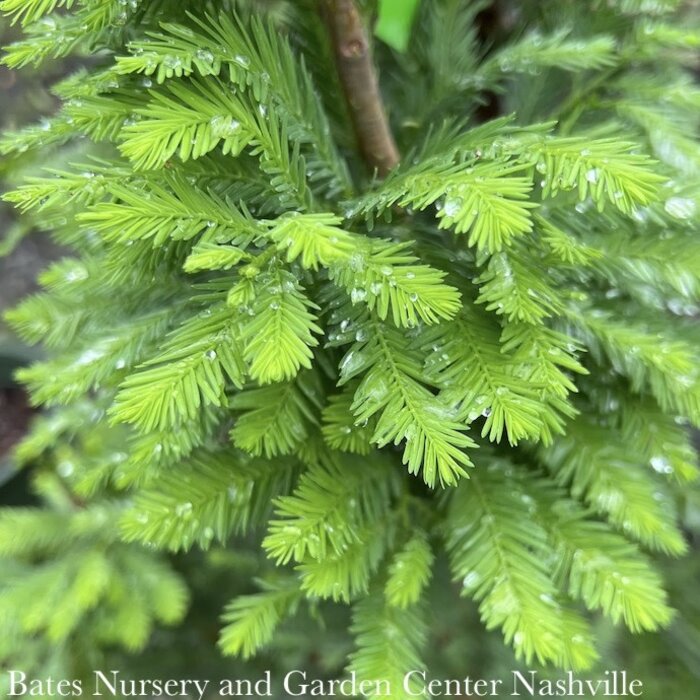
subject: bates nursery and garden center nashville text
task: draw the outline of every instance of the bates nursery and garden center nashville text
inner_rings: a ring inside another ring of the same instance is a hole
[[[74,679],[32,678],[20,670],[7,671],[8,697],[36,698],[67,697],[133,698],[180,698],[190,700],[206,700],[224,697],[280,697],[283,693],[290,697],[341,697],[406,695],[418,698],[427,696],[438,697],[637,697],[643,696],[643,684],[641,680],[631,678],[626,671],[607,670],[597,679],[578,679],[571,672],[553,679],[543,677],[536,671],[512,671],[509,677],[497,679],[480,679],[469,677],[458,679],[431,679],[425,670],[413,670],[406,673],[400,681],[401,688],[393,688],[391,681],[384,679],[358,679],[354,673],[341,680],[315,679],[303,670],[292,670],[276,679],[269,670],[256,680],[242,679],[207,680],[179,679],[155,680],[129,678],[118,671],[94,671],[90,682]]]

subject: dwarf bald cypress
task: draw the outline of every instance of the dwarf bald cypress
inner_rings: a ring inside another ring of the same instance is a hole
[[[662,633],[674,615],[662,574],[670,559],[684,556],[698,521],[697,466],[689,428],[700,423],[697,305],[700,294],[698,88],[692,72],[700,47],[697,11],[676,0],[542,2],[422,0],[397,40],[384,3],[351,1],[2,0],[0,8],[26,35],[6,50],[4,64],[20,70],[65,56],[82,56],[84,66],[52,87],[62,106],[42,121],[2,136],[2,151],[24,179],[3,197],[68,251],[39,277],[42,288],[6,315],[20,338],[45,348],[43,359],[18,372],[42,414],[16,452],[16,462],[31,470],[41,505],[0,512],[2,659],[39,672],[55,666],[84,672],[81,652],[113,660],[117,646],[146,656],[160,638],[185,649],[192,624],[219,625],[218,646],[205,652],[249,658],[272,649],[287,659],[291,629],[305,629],[300,648],[319,652],[326,673],[390,680],[398,698],[407,670],[455,668],[460,640],[500,630],[494,659],[506,644],[522,664],[580,671],[594,667],[609,635],[601,617],[632,633]],[[697,628],[687,621],[681,649],[697,646]],[[203,600],[230,599],[213,610]]]

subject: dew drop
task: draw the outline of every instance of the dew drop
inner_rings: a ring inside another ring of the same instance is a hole
[[[481,577],[479,573],[472,571],[465,576],[462,583],[464,588],[468,590],[472,590],[480,583]]]
[[[651,458],[650,463],[652,467],[657,473],[668,474],[673,473],[673,468],[669,461],[665,457],[661,456],[655,456]]]
[[[214,60],[214,56],[212,52],[208,50],[204,49],[200,49],[195,53],[196,58],[201,61],[208,64],[212,64]]]
[[[587,171],[585,177],[587,181],[592,184],[598,183],[600,172],[597,168],[592,168]]]
[[[445,217],[454,217],[458,215],[463,205],[463,200],[460,198],[452,198],[446,200],[444,204],[443,212]]]
[[[366,290],[359,288],[352,288],[350,295],[352,303],[355,304],[365,300],[367,298],[367,294]]]
[[[191,502],[185,502],[180,504],[176,507],[175,512],[176,516],[180,517],[185,518],[191,517],[193,506]]]
[[[665,202],[664,208],[667,213],[677,219],[687,219],[692,217],[696,212],[696,204],[694,200],[688,198],[676,197],[672,197]]]
[[[75,469],[74,464],[68,460],[64,460],[58,465],[57,470],[60,476],[65,478],[70,477],[74,473]]]

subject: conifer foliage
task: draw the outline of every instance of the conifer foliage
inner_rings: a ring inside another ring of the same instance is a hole
[[[221,611],[220,652],[248,658],[277,641],[277,628],[295,615],[328,616],[338,605],[352,608],[347,628],[357,644],[345,663],[361,677],[395,679],[429,661],[432,607],[471,598],[486,629],[497,629],[523,663],[589,669],[599,656],[591,615],[598,612],[634,633],[661,630],[673,616],[662,579],[663,558],[682,556],[688,547],[679,522],[698,472],[686,425],[700,426],[700,361],[694,317],[700,297],[700,146],[696,140],[700,92],[688,70],[697,59],[700,28],[689,28],[678,0],[555,3],[422,0],[404,52],[376,42],[368,63],[372,82],[349,80],[335,13],[353,7],[369,35],[376,3],[323,0],[284,2],[133,0],[2,0],[0,8],[27,33],[2,59],[14,69],[73,54],[88,57],[85,67],[53,87],[62,104],[54,115],[3,137],[2,152],[27,174],[5,197],[69,251],[40,276],[41,289],[7,315],[20,338],[46,347],[45,357],[18,375],[44,413],[17,451],[17,462],[33,468],[42,505],[0,511],[2,658],[46,668],[55,641],[142,648],[153,625],[181,621],[187,602],[187,573],[168,564],[168,553],[233,548],[254,552],[262,575]],[[362,109],[376,109],[386,122],[387,160],[368,160]]]

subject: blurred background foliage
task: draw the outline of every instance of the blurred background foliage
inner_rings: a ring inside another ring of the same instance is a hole
[[[3,503],[14,502],[24,488],[20,483],[18,495],[11,479],[14,472],[9,457],[11,448],[23,435],[31,414],[23,393],[14,383],[12,375],[16,368],[35,355],[10,334],[1,314],[34,288],[36,275],[55,254],[55,247],[48,238],[36,231],[34,236],[27,236],[32,228],[32,221],[24,217],[20,220],[10,204],[0,201],[0,483],[3,487],[0,498]],[[0,131],[15,128],[35,119],[37,114],[49,114],[59,102],[49,92],[49,86],[67,70],[67,66],[56,63],[37,72],[20,74],[0,64]],[[13,155],[0,155],[0,193],[9,190],[27,164],[27,159]],[[5,46],[19,37],[19,33],[5,18],[0,18],[0,46]]]
[[[378,18],[375,30],[376,36],[393,48],[402,52],[407,47],[413,22],[419,5],[419,0],[383,0],[380,4]]]
[[[242,541],[233,549],[216,548],[173,556],[174,568],[186,578],[192,595],[187,616],[178,629],[156,629],[147,647],[133,657],[120,650],[98,652],[96,648],[56,648],[54,669],[36,669],[44,673],[87,675],[91,668],[129,668],[129,676],[147,678],[255,678],[269,668],[278,679],[291,668],[307,669],[310,677],[337,677],[350,650],[347,635],[332,631],[345,629],[348,620],[298,616],[284,627],[271,647],[246,664],[221,657],[216,648],[220,611],[234,595],[250,592],[249,582],[254,576],[269,576],[273,567],[256,555],[255,543]],[[700,690],[700,503],[696,489],[686,503],[685,524],[692,553],[684,558],[660,560],[672,604],[678,612],[670,628],[660,633],[631,636],[625,629],[617,629],[601,617],[596,624],[602,660],[598,672],[608,669],[624,669],[644,682],[644,697],[654,700],[697,697]],[[513,669],[521,668],[497,631],[484,632],[475,604],[455,595],[448,606],[433,601],[435,640],[425,659],[435,678],[507,678]],[[41,464],[31,464],[21,473],[12,464],[12,448],[35,415],[11,377],[15,369],[35,355],[12,337],[0,318],[0,505],[34,503],[34,489],[60,499],[59,486],[42,478],[30,483],[31,472],[41,474]],[[10,205],[0,202],[0,312],[13,305],[18,299],[33,290],[36,274],[60,253],[30,217],[17,218]],[[39,70],[12,71],[0,65],[0,130],[11,129],[51,113],[58,102],[52,95],[49,86],[76,68],[75,59],[47,63]],[[379,50],[400,52],[405,48],[420,0],[381,0],[373,4],[377,19],[375,33],[386,45]],[[23,175],[42,166],[24,154],[0,157],[0,192],[10,189]],[[0,42],[3,47],[14,41],[18,32],[0,18]],[[99,440],[86,419],[81,449],[89,455],[91,440]],[[440,561],[436,575],[449,579],[446,563]],[[60,460],[66,456],[50,455],[43,459]],[[558,672],[542,672],[544,676],[558,677]],[[345,615],[340,607],[330,614]],[[323,627],[323,638],[316,632]]]

